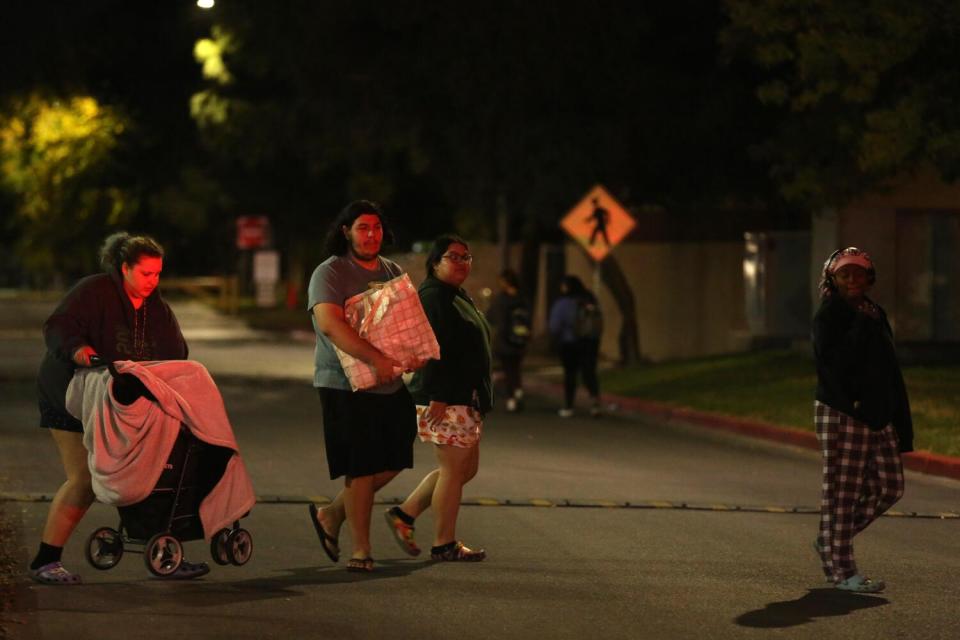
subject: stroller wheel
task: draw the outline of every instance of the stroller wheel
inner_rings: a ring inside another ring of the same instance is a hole
[[[160,577],[168,576],[177,571],[183,559],[183,549],[176,537],[166,533],[159,533],[150,538],[144,550],[144,558],[147,569],[154,575]]]
[[[108,570],[117,565],[122,557],[124,551],[122,538],[119,532],[109,527],[103,527],[94,531],[89,537],[85,552],[88,562],[95,568],[101,570]]]
[[[227,540],[226,549],[228,557],[231,563],[237,566],[241,566],[248,562],[252,554],[253,549],[252,536],[248,531],[242,528],[238,528],[230,532]]]
[[[212,537],[210,545],[210,550],[213,561],[219,565],[226,565],[230,564],[230,558],[227,549],[229,535],[231,533],[229,529],[222,529]]]

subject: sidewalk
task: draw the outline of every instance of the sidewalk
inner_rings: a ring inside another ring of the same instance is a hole
[[[190,357],[204,363],[213,377],[232,377],[283,380],[311,384],[313,373],[313,335],[307,332],[297,332],[286,336],[253,330],[238,318],[224,315],[197,301],[176,301],[171,303],[190,346]],[[711,428],[815,450],[820,449],[814,432],[740,417],[711,413],[630,397],[602,394],[604,404],[656,418],[667,423],[675,422]],[[39,328],[52,303],[19,303],[15,319],[8,313],[0,315],[0,378],[26,378],[35,376],[43,348]],[[559,399],[562,395],[561,370],[552,357],[532,356],[527,359],[525,374],[528,391]],[[914,452],[903,455],[904,466],[913,471],[960,480],[960,458],[925,452]]]
[[[600,392],[604,406],[613,405],[633,412],[640,413],[667,423],[675,422],[717,429],[748,436],[819,451],[820,445],[814,432],[742,417],[707,412],[631,397],[621,396]],[[916,451],[902,455],[904,468],[917,472],[960,480],[960,458],[928,452]],[[552,381],[553,376],[546,377],[536,372],[527,372],[527,388],[535,393],[558,397],[563,393],[562,385]]]

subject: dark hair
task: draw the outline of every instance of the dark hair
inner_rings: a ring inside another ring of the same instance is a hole
[[[164,251],[160,244],[151,237],[143,235],[133,236],[127,232],[117,232],[106,238],[99,252],[100,267],[107,272],[114,270],[119,272],[123,264],[130,266],[137,264],[144,255],[156,258],[164,258]]]
[[[469,250],[469,245],[463,238],[455,234],[444,234],[437,238],[434,242],[426,258],[425,266],[428,278],[434,276],[434,267],[441,259],[443,255],[452,244],[461,244]]]
[[[593,293],[586,288],[580,278],[574,275],[565,275],[561,281],[561,285],[566,288],[566,295],[578,299],[596,303],[596,299]]]
[[[867,281],[869,285],[875,284],[876,278],[876,271],[871,257],[865,252],[855,247],[849,247],[845,249],[839,249],[833,252],[824,262],[818,287],[819,294],[821,299],[828,298],[837,292],[837,287],[834,279],[834,275],[832,266],[836,259],[842,255],[859,255],[865,257],[871,265],[867,272]]]
[[[341,210],[331,225],[324,242],[324,251],[327,256],[333,255],[342,256],[346,254],[350,248],[349,238],[343,233],[343,227],[350,228],[359,216],[367,214],[378,216],[383,229],[383,244],[389,244],[393,242],[393,235],[387,220],[378,204],[367,200],[357,200],[349,204]]]
[[[517,274],[514,270],[509,268],[505,268],[498,276],[511,287],[519,290],[519,278]]]

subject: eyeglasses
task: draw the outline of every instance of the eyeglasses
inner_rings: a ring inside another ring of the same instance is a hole
[[[448,253],[441,256],[442,259],[446,259],[455,264],[459,263],[463,263],[468,264],[472,263],[473,257],[471,254],[464,254]]]

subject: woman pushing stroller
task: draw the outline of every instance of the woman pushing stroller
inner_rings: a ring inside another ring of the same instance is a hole
[[[63,464],[66,480],[56,492],[49,509],[38,552],[29,568],[30,577],[41,583],[67,585],[80,584],[81,577],[65,568],[61,561],[63,547],[95,499],[82,438],[83,424],[67,412],[65,404],[66,391],[77,367],[91,366],[91,357],[97,356],[105,361],[126,360],[182,360],[187,358],[188,348],[174,313],[160,295],[158,286],[163,266],[164,249],[152,238],[120,232],[107,237],[100,251],[100,262],[104,272],[81,279],[62,299],[43,327],[46,350],[38,375],[38,399],[40,426],[50,431]],[[172,578],[195,578],[210,571],[206,563],[191,563],[184,561]]]

